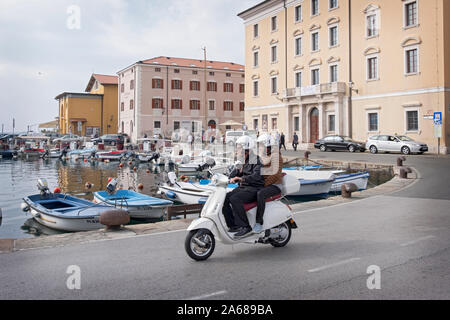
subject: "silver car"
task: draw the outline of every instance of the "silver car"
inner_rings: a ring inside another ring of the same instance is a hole
[[[421,154],[429,150],[426,144],[414,141],[414,140],[406,136],[392,135],[374,135],[369,138],[366,144],[366,148],[372,153],[374,154],[380,151],[385,152],[400,152],[406,155],[413,153]]]

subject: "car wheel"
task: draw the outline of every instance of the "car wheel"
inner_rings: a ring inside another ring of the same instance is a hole
[[[353,153],[354,151],[355,153],[356,149],[354,145],[350,145],[348,148],[349,151]]]
[[[373,146],[373,144],[370,148],[370,151],[372,154],[376,154],[378,151],[376,147],[377,146]]]
[[[403,147],[402,147],[401,151],[404,155],[408,155],[410,154],[410,150],[409,147],[405,146]]]
[[[327,147],[324,145],[320,145],[320,151],[324,152],[327,151]]]

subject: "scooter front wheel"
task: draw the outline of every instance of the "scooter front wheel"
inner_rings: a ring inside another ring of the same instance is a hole
[[[213,234],[209,230],[205,229],[194,230],[190,231],[186,237],[185,242],[185,249],[188,255],[193,259],[197,261],[202,261],[208,259],[212,254],[215,248],[215,239]]]

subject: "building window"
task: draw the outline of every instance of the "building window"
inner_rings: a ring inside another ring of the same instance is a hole
[[[258,130],[258,119],[253,119],[253,128],[254,130]]]
[[[253,54],[253,65],[254,67],[258,67],[259,61],[259,52],[257,51],[256,50]]]
[[[253,96],[256,97],[259,95],[259,88],[258,81],[254,81],[253,84]]]
[[[338,27],[336,26],[334,26],[329,28],[329,38],[330,44],[329,42],[330,47],[333,47],[338,45]]]
[[[181,90],[182,90],[182,80],[172,80],[172,89]]]
[[[406,74],[414,74],[418,73],[418,48],[414,48],[412,49],[405,50],[405,59]]]
[[[314,16],[319,14],[319,0],[311,0],[311,15]]]
[[[337,65],[331,65],[330,68],[330,81],[331,83],[339,81],[338,80],[338,70]]]
[[[418,111],[416,110],[412,110],[414,111],[406,111],[407,131],[418,131],[419,127],[418,126]]]
[[[207,82],[207,91],[217,91],[217,83],[215,82]]]
[[[154,129],[160,129],[161,127],[161,122],[159,121],[154,121]]]
[[[155,98],[153,99],[152,100],[152,108],[155,109],[163,109],[163,99],[159,98]]]
[[[372,57],[367,59],[367,80],[377,80],[378,78],[378,58],[376,57]]]
[[[256,38],[259,36],[258,24],[255,24],[253,27],[253,37]]]
[[[371,14],[366,16],[366,37],[373,37],[378,35],[377,22],[377,15],[375,14]]]
[[[302,43],[302,38],[300,37],[295,39],[295,54],[296,56],[300,56],[302,53],[302,46],[301,41]]]
[[[242,100],[239,105],[240,109],[238,110],[242,111],[245,111],[245,104]]]
[[[159,68],[155,68],[155,72],[161,72],[161,68],[157,67]]]
[[[200,110],[200,100],[190,100],[190,109],[193,110]]]
[[[369,131],[378,131],[378,113],[368,113],[368,127]]]
[[[271,119],[272,123],[272,130],[277,130],[277,118],[273,118]]]
[[[233,92],[233,83],[224,83],[224,92]]]
[[[129,103],[130,110],[134,109],[134,100],[130,100],[130,105]]]
[[[224,111],[233,111],[233,102],[231,101],[224,101]]]
[[[296,131],[296,132],[300,130],[300,120],[299,122],[300,118],[297,116],[295,116],[294,119],[294,131]]]
[[[299,5],[295,7],[295,22],[300,22],[302,19],[302,7],[303,6]]]
[[[193,70],[192,73],[193,75],[197,75],[198,73],[198,71],[197,70]]]
[[[275,16],[271,18],[271,31],[276,31],[277,29],[277,17]]]
[[[152,79],[152,88],[163,89],[164,86],[163,83],[164,82],[163,79]]]
[[[193,91],[200,91],[200,81],[190,81],[190,90]]]
[[[180,99],[172,99],[171,102],[171,109],[182,109],[182,100]]]
[[[226,77],[231,77],[231,73],[226,73]]]
[[[121,91],[123,94],[124,90],[124,85],[122,82],[121,87]]]
[[[338,0],[329,0],[329,9],[334,9],[338,7]]]
[[[239,87],[239,93],[244,93],[245,91],[245,84],[240,84]]]
[[[214,76],[216,74],[213,72],[209,72],[209,76]]]
[[[174,73],[180,73],[180,69],[174,69]]]
[[[273,63],[277,62],[277,46],[272,46],[271,49],[271,62]]]
[[[330,132],[334,132],[335,130],[335,115],[329,115],[328,118],[328,131]]]
[[[215,110],[215,100],[209,100],[209,110]]]
[[[300,72],[296,72],[295,75],[295,87],[299,88],[301,87],[302,79],[302,73]]]
[[[174,120],[173,125],[174,130],[176,130],[180,129],[180,122],[179,121],[175,121]]]
[[[405,27],[407,27],[414,26],[418,24],[417,13],[417,1],[411,1],[413,2],[406,3],[404,4],[405,16]]]
[[[311,85],[318,85],[320,83],[319,74],[319,70],[317,67],[316,69],[312,69],[311,72]]]
[[[121,111],[124,111],[124,102],[121,102]]]
[[[131,80],[130,83],[130,90],[133,90],[134,88],[134,80]]]
[[[314,52],[319,50],[319,33],[317,32],[315,32],[311,34],[311,41],[312,51]]]
[[[273,94],[277,94],[277,77],[272,77],[271,80],[271,93]]]

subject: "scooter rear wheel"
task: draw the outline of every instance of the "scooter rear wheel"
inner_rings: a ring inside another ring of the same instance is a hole
[[[285,222],[275,228],[281,229],[283,230],[279,233],[282,235],[284,234],[284,236],[281,236],[277,238],[271,238],[269,241],[270,244],[275,247],[284,247],[289,241],[291,237],[292,232],[290,223]]]
[[[198,230],[194,230],[190,231],[186,237],[185,242],[185,249],[188,255],[193,259],[197,261],[202,261],[208,259],[212,254],[215,248],[215,239],[213,234],[209,230],[205,229],[200,229]]]

